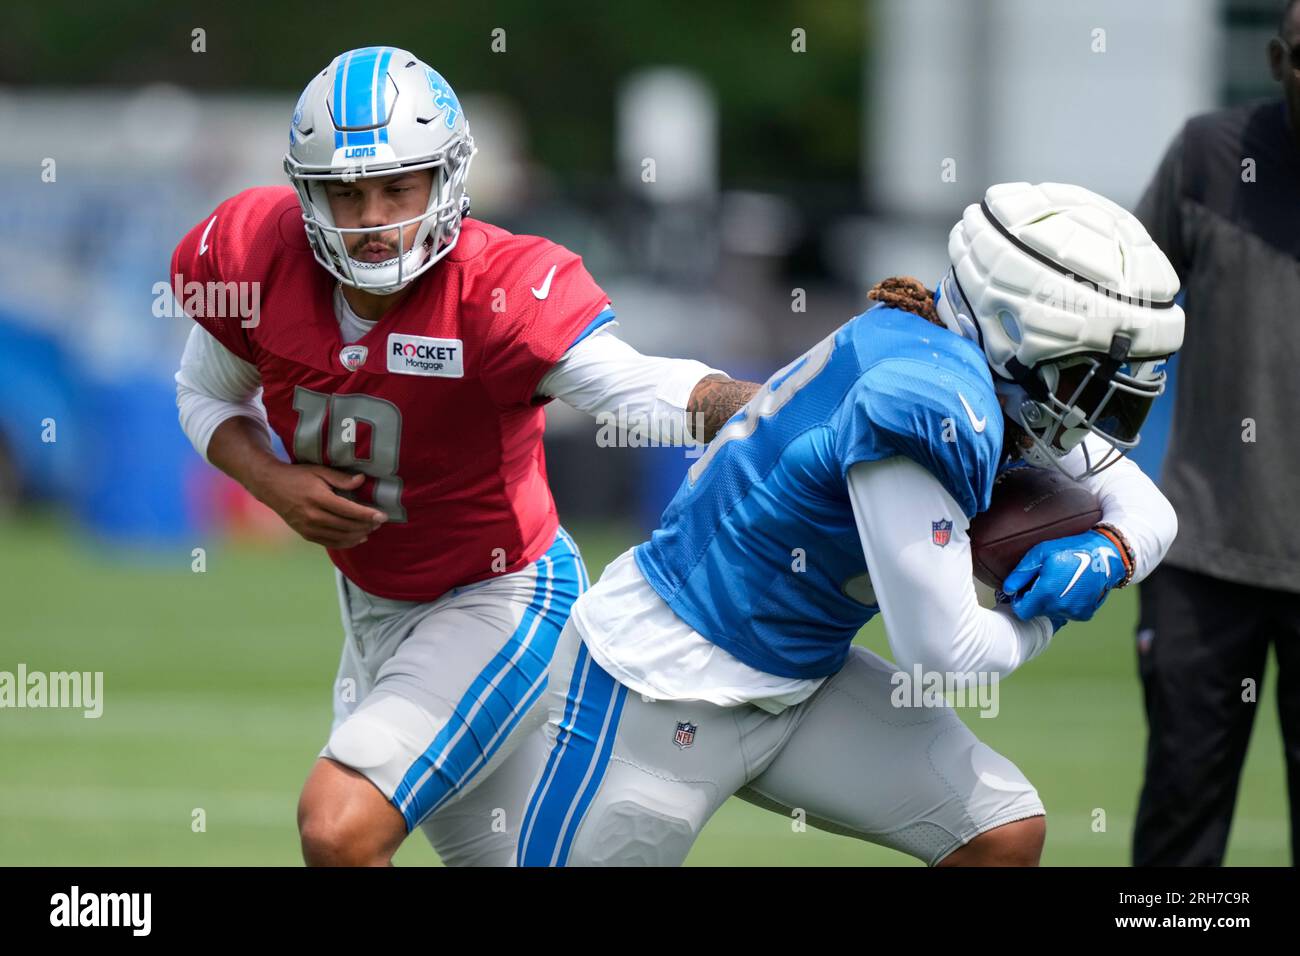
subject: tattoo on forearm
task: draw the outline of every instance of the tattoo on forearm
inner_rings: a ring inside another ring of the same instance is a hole
[[[747,403],[760,387],[758,383],[732,380],[715,374],[701,379],[692,392],[687,408],[687,420],[692,436],[704,443],[710,442],[725,422],[737,411]]]

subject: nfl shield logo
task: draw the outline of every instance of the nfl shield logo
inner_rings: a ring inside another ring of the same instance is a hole
[[[350,345],[343,348],[339,355],[340,363],[349,371],[355,371],[363,366],[368,354],[368,347],[358,345]]]
[[[678,721],[674,737],[674,742],[679,748],[684,749],[692,745],[694,741],[697,725],[689,722]]]
[[[932,542],[939,547],[944,547],[950,542],[953,521],[944,519],[939,521],[932,521]]]

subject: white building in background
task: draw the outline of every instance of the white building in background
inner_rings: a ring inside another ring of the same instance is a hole
[[[863,188],[868,206],[882,215],[865,225],[860,238],[865,245],[863,282],[903,271],[931,281],[945,268],[946,231],[965,205],[979,198],[988,184],[1009,181],[1064,181],[1084,185],[1132,209],[1168,143],[1188,116],[1216,106],[1224,83],[1223,38],[1219,0],[1090,0],[1086,3],[1051,0],[878,0],[867,4],[869,59],[864,73]]]

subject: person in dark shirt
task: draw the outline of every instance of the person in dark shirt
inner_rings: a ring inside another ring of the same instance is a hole
[[[1292,860],[1300,860],[1300,536],[1294,525],[1300,513],[1300,171],[1300,0],[1287,0],[1267,56],[1283,97],[1197,116],[1175,138],[1140,203],[1137,215],[1174,265],[1186,293],[1187,320],[1162,488],[1178,513],[1180,532],[1163,566],[1142,584],[1138,655],[1149,731],[1145,775],[1132,842],[1134,865],[1221,865],[1270,644],[1278,659],[1277,696],[1288,782]]]

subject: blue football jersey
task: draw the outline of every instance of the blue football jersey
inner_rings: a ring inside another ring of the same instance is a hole
[[[639,567],[653,588],[685,623],[750,666],[780,676],[808,678],[834,674],[843,664],[856,633],[877,611],[847,489],[847,474],[852,464],[903,455],[924,466],[946,489],[968,517],[988,508],[1002,449],[1003,422],[986,359],[978,346],[909,312],[879,305],[850,321],[772,377],[720,431],[691,469],[661,518],[661,527],[634,552]]]

